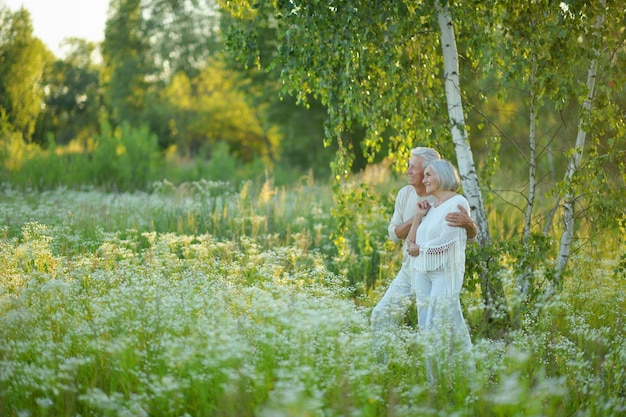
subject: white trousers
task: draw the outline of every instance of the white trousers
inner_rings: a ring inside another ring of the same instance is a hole
[[[408,264],[403,264],[395,279],[392,282],[383,297],[374,308],[371,315],[371,324],[376,338],[376,333],[380,334],[380,332],[388,331],[399,324],[415,299],[415,294],[413,282],[412,269]]]
[[[444,271],[432,271],[425,273],[417,273],[407,264],[402,267],[382,298],[373,309],[371,316],[371,323],[375,345],[379,354],[385,355],[379,351],[382,349],[384,335],[400,323],[409,307],[415,301],[417,306],[419,330],[432,336],[440,342],[446,340],[461,348],[462,351],[471,348],[471,341],[469,331],[464,319],[458,294],[451,296],[445,296],[445,282],[446,276]]]
[[[418,323],[421,330],[435,333],[457,345],[464,350],[471,348],[471,341],[469,331],[464,319],[460,302],[459,294],[446,295],[445,291],[446,285],[446,272],[442,270],[423,272],[414,275],[414,285],[418,310]]]
[[[438,325],[437,315],[447,316],[447,319],[452,320],[454,326],[460,333],[469,335],[463,316],[458,294],[451,297],[445,297],[445,281],[446,277],[444,271],[433,271],[415,274],[409,265],[403,265],[396,277],[392,282],[383,297],[372,310],[371,323],[374,331],[384,331],[389,330],[400,323],[411,304],[415,301],[417,306],[419,328],[425,330],[429,330]]]

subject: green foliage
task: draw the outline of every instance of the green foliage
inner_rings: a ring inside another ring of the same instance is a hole
[[[117,125],[127,121],[134,125],[141,124],[149,89],[148,77],[153,74],[153,63],[146,58],[149,48],[149,39],[143,36],[142,29],[143,18],[140,0],[118,0],[113,3],[111,16],[107,20],[105,31],[105,40],[102,45],[102,51],[103,65],[101,82],[105,89],[105,100],[110,117]]]
[[[210,150],[213,144],[222,141],[228,143],[234,154],[240,159],[247,162],[257,159],[263,160],[269,165],[277,160],[277,151],[281,138],[277,128],[268,125],[265,119],[263,105],[256,107],[250,104],[251,98],[243,94],[242,90],[248,81],[243,79],[236,73],[227,70],[223,62],[212,60],[192,79],[182,72],[175,75],[165,92],[164,97],[170,109],[169,122],[181,151],[196,155],[201,149]]]
[[[203,167],[203,170],[199,172],[199,177],[211,180],[212,181],[223,181],[228,182],[237,178],[238,164],[238,160],[231,155],[229,145],[224,142],[219,142],[210,148],[210,159],[205,165],[202,161],[197,165]]]
[[[99,186],[109,189],[124,190],[144,189],[159,177],[163,164],[163,158],[159,150],[156,137],[150,133],[146,127],[135,128],[126,123],[115,131],[105,122],[101,127],[102,133],[96,137],[91,149],[79,148],[77,153],[70,147],[59,148],[50,134],[47,149],[42,149],[35,145],[24,145],[18,136],[7,136],[8,141],[0,142],[1,147],[0,154],[3,158],[4,170],[10,176],[12,185],[28,188],[49,189],[64,185],[68,187]]]
[[[92,59],[96,46],[92,43],[78,39],[72,39],[67,42],[72,49],[65,58],[56,60],[53,64],[47,67],[43,82],[46,93],[45,106],[38,118],[36,131],[34,136],[37,143],[45,147],[47,135],[53,134],[58,144],[66,144],[73,140],[85,144],[96,132],[99,125],[98,118],[102,110],[102,92],[99,81],[98,66]]]
[[[251,104],[253,94],[243,95],[245,81],[236,72],[228,71],[217,57],[219,44],[217,7],[214,2],[162,1],[141,2],[124,0],[112,3],[112,14],[107,23],[107,34],[103,47],[103,79],[107,109],[115,126],[127,121],[134,125],[148,124],[153,132],[158,133],[160,143],[164,148],[175,144],[181,154],[194,158],[202,149],[207,150],[216,142],[225,141],[231,145],[231,151],[246,163],[260,157],[270,164],[277,162],[280,138],[279,129],[266,121],[264,103]]]
[[[506,267],[506,263],[502,258],[502,249],[498,243],[481,246],[477,244],[469,244],[466,251],[466,265],[464,281],[464,287],[471,293],[479,293],[481,301],[480,309],[481,313],[479,319],[470,320],[473,330],[481,337],[493,339],[499,339],[510,328],[511,322],[507,297],[502,280],[502,274]]]
[[[12,179],[11,183],[22,188],[49,189],[64,185],[74,186],[89,181],[86,177],[87,172],[85,172],[82,158],[75,159],[70,155],[58,155],[56,151],[57,148],[52,136],[49,136],[48,149],[44,150],[34,144],[31,148],[31,151],[28,157],[24,159],[20,166],[12,169],[7,167]]]
[[[9,123],[13,126],[14,130],[22,134],[25,140],[30,141],[44,96],[41,87],[45,66],[52,58],[50,52],[46,50],[42,42],[33,36],[33,29],[29,12],[22,8],[14,13],[5,8],[0,6],[0,111]]]
[[[389,246],[385,244],[388,216],[387,209],[390,203],[375,193],[375,184],[370,183],[346,182],[340,192],[334,191],[335,202],[331,213],[334,220],[334,229],[330,236],[336,250],[331,253],[335,260],[333,270],[347,277],[351,285],[358,289],[360,294],[365,294],[380,280],[382,271],[388,267],[385,261],[389,261]],[[369,172],[377,172],[374,168]]]
[[[391,138],[392,145],[386,149],[396,162],[406,158],[398,149],[412,145],[411,139],[435,138],[440,144],[446,135],[442,109],[442,83],[433,74],[440,74],[439,45],[432,4],[391,3],[382,8],[376,3],[344,2],[340,7],[321,2],[308,2],[304,4],[238,1],[222,3],[235,19],[228,38],[230,47],[247,62],[268,63],[262,41],[266,28],[273,28],[279,41],[274,55],[269,56],[269,68],[281,68],[286,90],[305,103],[310,95],[319,99],[328,109],[325,139],[337,143],[339,149],[333,167],[334,180],[342,181],[359,150],[344,136],[356,122],[362,123],[368,131],[360,145],[369,156],[381,151],[380,142]],[[605,39],[605,46],[612,47],[611,38],[619,45],[616,27],[623,27],[623,21],[603,26],[603,37],[593,36],[595,17],[605,12],[588,2],[574,4],[542,2],[525,5],[511,4],[505,1],[483,2],[468,1],[454,4],[451,11],[466,61],[478,81],[469,84],[466,96],[483,100],[484,105],[493,106],[488,113],[476,106],[478,116],[473,119],[477,126],[491,125],[485,136],[507,138],[494,158],[517,158],[513,175],[524,178],[528,170],[523,161],[529,163],[527,140],[528,118],[524,110],[531,96],[538,116],[537,128],[538,158],[537,178],[553,180],[564,172],[573,135],[567,125],[577,125],[581,102],[577,99],[585,94],[584,77],[598,39]],[[511,113],[505,113],[498,124],[493,123],[493,114],[499,112],[496,95],[503,104],[508,97],[513,104],[508,109],[520,118],[511,124]],[[620,66],[616,58],[607,68],[611,74]],[[484,172],[494,172],[488,160],[484,165]],[[593,134],[601,134],[602,128],[598,124]],[[481,147],[484,153],[498,149]],[[518,189],[524,183],[515,181],[514,188]],[[508,188],[512,181],[501,181]]]
[[[620,256],[619,262],[617,266],[614,271],[616,277],[626,277],[626,253],[625,253]]]
[[[125,190],[134,189],[144,189],[157,177],[161,167],[162,159],[159,150],[156,136],[150,133],[146,126],[136,128],[125,122],[113,132],[107,124],[102,125],[102,133],[96,137],[96,147],[93,153],[93,172],[97,184],[101,184],[111,188],[116,188]]]
[[[32,153],[37,147],[32,144],[28,144],[24,142],[22,134],[15,131],[14,127],[4,109],[0,109],[0,172],[2,172],[4,177],[9,177],[11,171],[15,171],[20,169],[25,160],[31,157]]]
[[[168,71],[160,71],[159,78],[168,79],[170,75],[182,72],[191,78],[197,75],[211,58],[217,55],[220,51],[219,21],[220,17],[218,8],[214,0],[151,0],[142,2],[141,6],[144,20],[140,26],[144,38],[149,40],[150,46],[148,53],[148,59],[164,68],[168,68]]]
[[[324,123],[327,112],[325,107],[318,101],[311,98],[305,107],[297,105],[294,97],[280,95],[278,85],[279,81],[268,81],[261,84],[263,95],[261,99],[267,104],[266,111],[268,121],[274,125],[279,126],[282,137],[278,151],[280,158],[278,162],[303,171],[312,170],[317,178],[329,178],[331,174],[331,162],[336,154],[337,148],[336,144],[325,144],[324,137]],[[257,85],[257,79],[253,78],[253,85]],[[356,170],[364,168],[360,166]]]
[[[441,93],[442,82],[431,75],[438,72],[439,59],[436,31],[429,30],[433,22],[432,7],[426,4],[407,7],[402,2],[390,7],[379,8],[376,3],[350,2],[335,7],[316,2],[308,2],[296,5],[288,2],[259,2],[255,8],[250,2],[223,2],[223,7],[237,18],[229,31],[229,44],[238,54],[259,56],[258,39],[266,27],[276,27],[277,45],[268,67],[282,69],[281,78],[287,91],[297,97],[300,102],[307,103],[309,95],[316,98],[328,109],[326,140],[339,146],[339,153],[352,153],[351,143],[343,138],[344,133],[350,131],[355,123],[362,125],[367,132],[360,144],[369,157],[379,151],[383,138],[394,135],[388,146],[389,152],[400,157],[395,163],[404,163],[405,155],[395,154],[399,149],[414,146],[414,140],[424,140],[423,130],[436,133],[433,137],[440,139],[448,124],[432,122],[444,120],[445,112],[437,93]],[[340,175],[351,167],[351,158],[338,159],[334,175]],[[424,27],[424,31],[415,32],[416,22]],[[407,88],[407,80],[420,88]],[[257,61],[254,57],[245,61]],[[391,45],[387,49],[380,45]]]

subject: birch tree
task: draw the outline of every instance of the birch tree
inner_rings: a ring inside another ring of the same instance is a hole
[[[582,157],[585,146],[586,136],[585,120],[589,117],[589,114],[592,110],[595,91],[595,85],[597,74],[598,58],[600,54],[599,45],[601,42],[600,32],[604,21],[604,16],[606,4],[605,0],[600,1],[602,8],[596,19],[593,36],[599,40],[594,41],[593,55],[589,67],[586,84],[587,90],[587,94],[582,106],[583,110],[578,124],[578,133],[576,137],[576,142],[571,155],[564,180],[566,184],[571,183],[574,174],[579,170]],[[568,260],[570,255],[572,242],[574,235],[574,228],[575,218],[574,214],[575,208],[576,198],[571,188],[569,186],[564,197],[563,213],[564,229],[561,236],[560,243],[560,248],[557,263],[557,285],[559,285]]]
[[[441,37],[441,43],[444,65],[444,86],[452,139],[455,147],[458,164],[464,192],[470,203],[471,209],[479,230],[477,239],[483,248],[490,246],[491,242],[486,214],[481,191],[469,141],[464,112],[461,91],[458,60],[458,54],[453,23],[448,3],[443,4],[438,0],[435,3]],[[481,290],[481,295],[485,308],[484,312],[487,321],[491,322],[498,314],[498,310],[502,310],[506,304],[503,288],[501,282],[493,277],[497,275],[488,269],[488,261],[487,264],[478,263],[478,273]]]
[[[615,41],[615,49],[624,46],[619,34],[623,31],[623,22],[614,21],[614,32],[610,37],[606,31],[602,39],[591,35],[589,24],[602,7],[596,2],[556,3],[540,0],[528,3],[499,0],[489,4],[477,3],[486,17],[481,23],[491,22],[491,30],[482,31],[478,24],[461,28],[469,39],[481,43],[485,59],[479,64],[484,68],[496,71],[486,76],[499,81],[498,101],[503,103],[516,97],[525,97],[525,106],[517,108],[527,111],[528,129],[512,129],[514,125],[499,124],[497,131],[506,140],[518,140],[513,145],[528,168],[527,182],[519,182],[526,205],[519,210],[525,214],[519,241],[499,242],[511,261],[517,276],[517,288],[523,301],[533,299],[550,286],[545,283],[561,280],[555,271],[563,265],[557,260],[559,255],[551,248],[556,235],[551,226],[552,212],[547,216],[535,210],[538,185],[552,193],[571,190],[585,183],[583,192],[575,197],[578,207],[584,201],[588,215],[595,211],[602,201],[593,202],[588,189],[612,190],[604,184],[594,188],[595,178],[605,178],[604,167],[578,164],[578,173],[558,186],[548,181],[555,174],[542,172],[540,167],[553,166],[551,151],[555,148],[553,131],[562,131],[562,139],[569,137],[567,113],[578,111],[577,98],[588,95],[589,88],[580,84],[582,64],[587,67],[590,57],[596,56],[590,45]],[[582,148],[561,141],[562,153],[555,158],[563,162],[563,155],[576,156]],[[603,88],[607,94],[603,106],[606,110],[618,102],[615,89]],[[611,110],[611,118],[605,116],[605,125],[620,126],[620,112]],[[590,163],[598,164],[614,157],[606,153]],[[605,136],[601,123],[595,122],[593,126],[599,137]],[[613,62],[607,65],[617,70],[617,57],[621,55],[615,52]],[[592,127],[591,119],[587,113],[584,117],[586,127]],[[540,227],[542,222],[546,222],[542,233]],[[517,189],[511,181],[511,189]],[[553,212],[559,208],[557,203]]]
[[[575,54],[573,50],[576,44],[573,40],[579,35],[575,29],[576,25],[566,26],[563,22],[563,11],[559,5],[546,1],[511,5],[501,2],[493,15],[492,19],[500,24],[501,29],[494,32],[498,37],[499,45],[495,42],[491,43],[499,56],[497,78],[502,80],[501,91],[521,90],[527,106],[528,134],[526,143],[518,148],[519,155],[528,167],[528,177],[525,195],[524,219],[520,242],[508,244],[508,250],[515,253],[512,259],[516,259],[517,289],[522,299],[526,302],[540,291],[540,287],[535,281],[535,271],[545,260],[548,240],[543,238],[537,228],[540,221],[535,214],[536,189],[539,184],[537,168],[541,157],[549,156],[550,138],[541,140],[540,134],[549,130],[550,117],[554,104],[569,102],[568,96],[574,96],[570,82],[573,78],[571,59]]]
[[[583,199],[583,194],[576,194],[574,190],[582,185],[585,193],[593,182],[575,178],[581,175],[590,177],[603,176],[601,167],[584,166],[586,174],[582,173],[583,166],[581,162],[586,143],[586,127],[595,126],[601,135],[600,123],[592,123],[592,112],[600,48],[607,48],[611,38],[602,33],[606,5],[604,1],[598,4],[591,2],[576,3],[571,11],[566,1],[557,6],[549,2],[515,6],[515,13],[507,13],[501,24],[510,31],[510,36],[505,37],[504,59],[503,66],[508,78],[519,77],[519,81],[527,86],[529,101],[529,181],[522,247],[527,254],[538,249],[537,233],[533,232],[539,221],[533,214],[535,189],[537,185],[536,166],[538,157],[536,127],[543,122],[537,115],[540,110],[544,118],[555,106],[557,111],[563,111],[563,103],[576,102],[577,97],[583,96],[575,142],[566,152],[569,157],[563,181],[552,189],[558,196],[554,208],[547,217],[543,235],[548,235],[552,227],[552,217],[557,213],[562,200],[563,226],[555,267],[550,267],[547,248],[541,255],[544,259],[543,266],[555,270],[545,275],[553,275],[545,289],[549,295],[561,284],[575,235],[575,207]],[[532,291],[536,296],[540,289],[534,281],[530,256],[520,256],[518,283],[518,289],[525,300]],[[582,87],[577,82],[576,67],[571,62],[584,62],[589,59],[586,82]],[[595,202],[587,195],[588,212],[593,214]],[[616,119],[609,123],[619,125],[621,117],[613,113]],[[527,62],[518,60],[516,64],[515,55],[527,58]],[[610,107],[613,99],[609,98],[605,107]],[[586,22],[591,20],[594,26],[590,29]]]
[[[464,192],[470,203],[475,220],[479,228],[478,240],[483,246],[490,243],[489,230],[483,201],[466,127],[462,101],[459,74],[458,56],[453,23],[451,18],[448,3],[442,4],[437,0],[436,7],[441,35],[441,46],[443,51],[445,92],[450,123],[451,135],[455,146],[460,175],[462,179]]]

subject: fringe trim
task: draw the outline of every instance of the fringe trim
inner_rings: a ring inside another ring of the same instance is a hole
[[[445,289],[446,295],[453,295],[459,293],[462,286],[465,267],[465,249],[464,234],[459,234],[458,237],[442,246],[432,247],[421,246],[419,255],[413,258],[412,263],[415,272],[422,273],[430,271],[441,270],[446,271],[446,282]]]

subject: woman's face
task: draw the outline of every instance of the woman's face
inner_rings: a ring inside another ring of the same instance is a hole
[[[423,183],[425,187],[426,195],[430,195],[439,190],[439,186],[440,182],[433,168],[429,166],[424,171]]]

